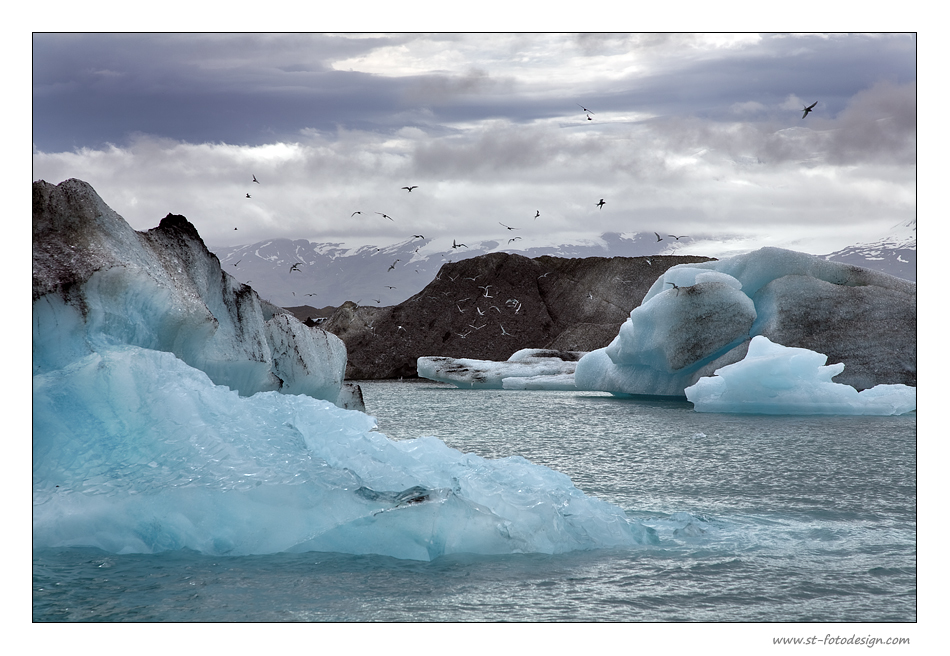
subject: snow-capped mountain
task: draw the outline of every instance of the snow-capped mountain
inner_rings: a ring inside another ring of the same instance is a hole
[[[916,255],[916,218],[904,223],[896,225],[885,235],[871,242],[855,244],[830,254],[821,256],[828,260],[860,266],[880,271],[908,280],[916,281],[917,264]]]
[[[316,243],[305,240],[274,239],[248,245],[210,249],[219,257],[223,269],[232,274],[238,281],[248,283],[264,298],[281,307],[307,305],[315,307],[338,306],[349,300],[365,305],[388,306],[404,301],[420,291],[435,277],[443,264],[498,251],[515,252],[530,258],[546,255],[569,258],[626,256],[631,257],[665,254],[687,254],[681,249],[691,240],[684,237],[682,242],[658,241],[653,233],[604,233],[595,241],[555,246],[543,246],[514,249],[507,243],[492,240],[453,247],[445,242],[422,238],[413,238],[383,247],[372,245],[350,248],[338,243]]]
[[[688,246],[716,240],[710,237],[657,240],[655,232],[603,233],[598,239],[579,243],[517,248],[518,243],[491,240],[464,245],[418,237],[381,247],[372,244],[351,249],[340,243],[319,243],[306,240],[275,239],[234,247],[209,247],[220,259],[222,267],[239,281],[250,284],[263,298],[281,307],[308,306],[317,307],[338,306],[349,300],[365,306],[390,306],[406,300],[423,289],[437,274],[442,265],[493,252],[513,252],[531,258],[547,255],[564,258],[609,257],[636,257],[656,255],[693,255]],[[907,280],[916,280],[916,223],[915,219],[895,227],[886,235],[872,242],[856,244],[822,257],[829,260],[856,265],[891,274]]]

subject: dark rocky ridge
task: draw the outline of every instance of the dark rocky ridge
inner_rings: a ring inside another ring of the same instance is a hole
[[[609,345],[633,308],[638,306],[654,281],[667,269],[677,264],[710,261],[707,257],[667,256],[568,259],[544,256],[533,259],[511,253],[494,253],[443,265],[436,278],[423,291],[398,305],[380,308],[345,303],[320,326],[344,340],[348,353],[347,379],[380,379],[416,376],[416,360],[423,356],[504,360],[522,348],[548,348],[568,351],[587,351]]]

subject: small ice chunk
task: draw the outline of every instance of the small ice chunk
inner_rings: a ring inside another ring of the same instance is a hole
[[[702,378],[685,390],[688,400],[692,402],[696,411],[705,412],[768,414],[863,415],[898,415],[916,411],[916,388],[904,385],[879,385],[861,392],[850,386],[832,382],[832,378],[843,371],[844,364],[825,365],[828,356],[807,349],[791,347],[773,343],[764,336],[756,336],[751,340],[747,355],[742,361],[717,369],[714,376]]]

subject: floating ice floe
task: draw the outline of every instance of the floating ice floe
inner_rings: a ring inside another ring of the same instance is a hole
[[[916,388],[900,384],[883,384],[859,392],[853,387],[832,382],[832,378],[843,371],[845,364],[826,365],[827,356],[807,349],[788,347],[773,343],[765,337],[757,336],[752,339],[745,357],[742,361],[717,369],[713,377],[704,377],[684,391],[698,412],[813,415],[897,415],[916,411]]]
[[[459,358],[421,356],[417,361],[417,372],[420,377],[453,384],[460,388],[470,389],[548,389],[575,390],[573,379],[575,368],[584,352],[539,349],[522,349],[513,354],[504,362]]]
[[[447,554],[559,553],[574,550],[631,546],[657,541],[653,531],[627,518],[621,508],[584,494],[563,474],[518,457],[491,460],[452,449],[434,437],[395,441],[376,431],[373,417],[306,396],[263,392],[244,398],[168,353],[127,345],[100,349],[62,368],[33,377],[33,543],[35,547],[94,546],[113,553],[149,553],[186,548],[210,554],[260,554],[287,551],[329,551],[428,560]]]

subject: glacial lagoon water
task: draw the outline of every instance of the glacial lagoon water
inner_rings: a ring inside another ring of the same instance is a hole
[[[90,548],[42,549],[33,551],[33,621],[462,621],[916,622],[917,618],[917,413],[895,417],[809,417],[730,415],[693,412],[691,403],[643,398],[620,399],[604,393],[460,389],[426,381],[361,382],[368,413],[377,418],[379,430],[395,440],[434,435],[453,448],[490,458],[516,455],[567,474],[583,492],[621,506],[629,516],[657,530],[659,545],[551,555],[445,556],[429,562],[319,552],[227,557],[179,551],[150,555],[116,555]]]

